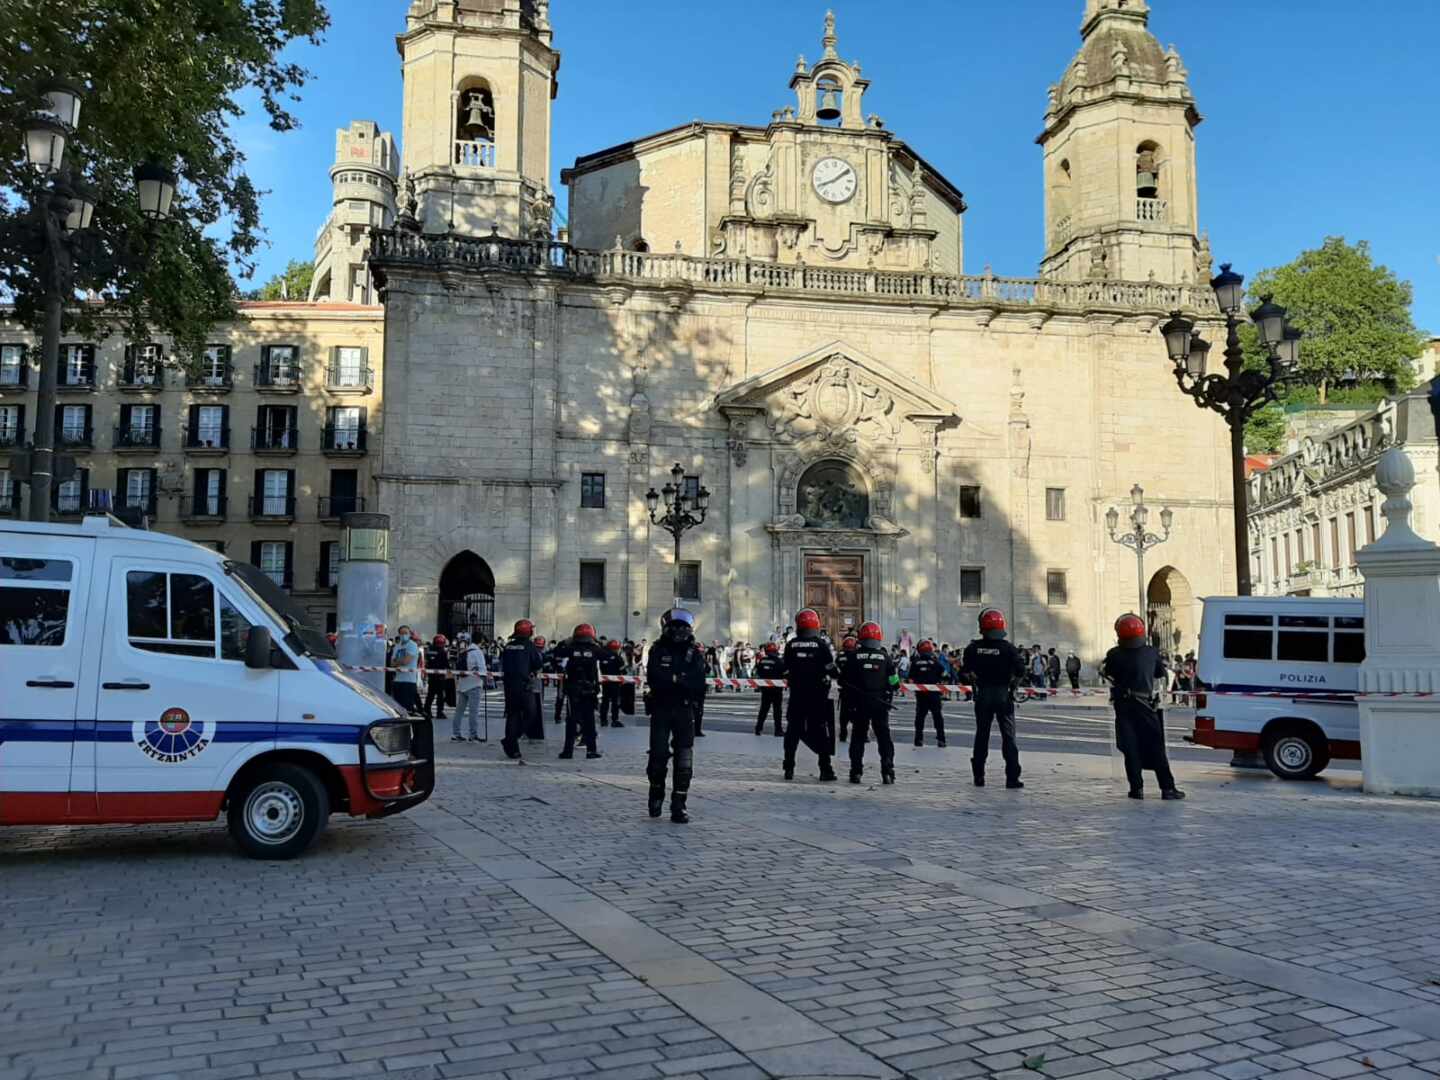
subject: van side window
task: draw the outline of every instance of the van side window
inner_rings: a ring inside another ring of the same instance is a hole
[[[1243,613],[1227,613],[1224,618],[1223,655],[1227,659],[1269,661],[1275,659],[1272,627],[1274,623],[1274,616]]]
[[[0,559],[0,646],[27,646],[60,647],[65,641],[73,563],[67,560],[7,556]]]
[[[129,640],[132,647],[147,651],[206,658],[215,658],[215,599],[213,586],[205,577],[188,574],[167,574],[156,571],[128,571],[127,576],[127,615]]]
[[[1279,623],[1277,658],[1282,661],[1324,663],[1329,662],[1329,618],[1324,616],[1304,616],[1280,615]]]
[[[1336,663],[1359,664],[1365,659],[1364,619],[1360,617],[1336,617],[1334,621],[1335,630],[1334,637],[1334,652],[1333,659]]]
[[[235,608],[222,594],[219,598],[220,648],[221,659],[243,661],[246,657],[246,645],[250,628],[249,620]]]

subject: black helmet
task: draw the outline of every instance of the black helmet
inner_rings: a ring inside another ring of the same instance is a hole
[[[674,608],[665,612],[661,618],[661,625],[664,635],[673,640],[683,641],[693,638],[695,620],[694,614],[684,608]]]

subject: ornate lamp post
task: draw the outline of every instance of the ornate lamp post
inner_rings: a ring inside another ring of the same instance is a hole
[[[29,457],[30,493],[28,519],[35,521],[49,520],[52,482],[55,478],[54,429],[55,392],[64,304],[74,299],[76,262],[102,263],[102,253],[89,249],[84,242],[96,208],[96,195],[85,185],[72,177],[62,164],[66,147],[77,131],[84,90],[73,84],[55,79],[42,87],[43,105],[27,122],[24,141],[27,161],[40,176],[50,180],[48,187],[40,186],[32,199],[34,247],[40,261],[46,299],[33,441]],[[141,212],[150,222],[168,219],[176,188],[175,173],[153,163],[145,163],[134,169]]]
[[[681,538],[685,532],[703,523],[707,513],[710,494],[705,487],[697,485],[693,492],[687,491],[684,467],[677,462],[670,471],[671,481],[658,492],[652,487],[645,496],[648,511],[651,521],[672,535],[674,542],[674,578],[673,585],[674,603],[678,606],[681,601],[680,561]]]
[[[1144,559],[1145,552],[1167,541],[1171,534],[1174,513],[1167,507],[1160,510],[1160,518],[1163,534],[1159,535],[1146,531],[1150,511],[1143,501],[1143,488],[1137,483],[1131,489],[1132,508],[1129,516],[1130,528],[1122,533],[1117,533],[1120,521],[1120,511],[1113,506],[1106,512],[1106,522],[1110,538],[1118,543],[1133,549],[1136,554],[1137,566],[1138,606],[1136,612],[1141,618],[1147,618],[1146,611],[1147,604]]]
[[[1222,414],[1230,428],[1235,551],[1238,595],[1252,594],[1247,522],[1246,487],[1244,468],[1244,428],[1253,413],[1278,398],[1278,389],[1297,373],[1302,333],[1286,323],[1285,310],[1265,295],[1260,306],[1250,315],[1270,356],[1265,370],[1245,369],[1238,331],[1243,300],[1243,276],[1233,272],[1227,262],[1211,283],[1226,321],[1225,374],[1207,373],[1207,355],[1211,346],[1195,332],[1195,323],[1177,311],[1159,330],[1163,334],[1178,386],[1201,407]]]

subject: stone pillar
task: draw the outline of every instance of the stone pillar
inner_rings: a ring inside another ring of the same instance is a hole
[[[1357,553],[1356,560],[1364,576],[1366,658],[1360,668],[1359,687],[1362,694],[1434,694],[1440,690],[1440,548],[1416,534],[1410,524],[1412,504],[1408,496],[1415,484],[1415,468],[1399,447],[1387,451],[1377,464],[1375,478],[1380,491],[1387,497],[1382,509],[1388,525],[1380,539]],[[1419,796],[1440,796],[1440,696],[1360,697],[1359,708],[1364,788],[1367,792]]]
[[[344,516],[341,558],[338,574],[337,603],[337,646],[340,663],[347,667],[383,667],[385,662],[387,629],[385,622],[390,590],[390,565],[388,559],[390,520],[389,515],[374,513],[351,513]],[[358,680],[383,693],[385,684],[384,671],[354,673]]]

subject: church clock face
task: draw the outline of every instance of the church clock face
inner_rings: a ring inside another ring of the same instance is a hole
[[[848,163],[838,158],[826,157],[817,162],[812,172],[812,184],[817,195],[825,201],[836,204],[846,202],[855,194],[858,182],[854,168]]]

